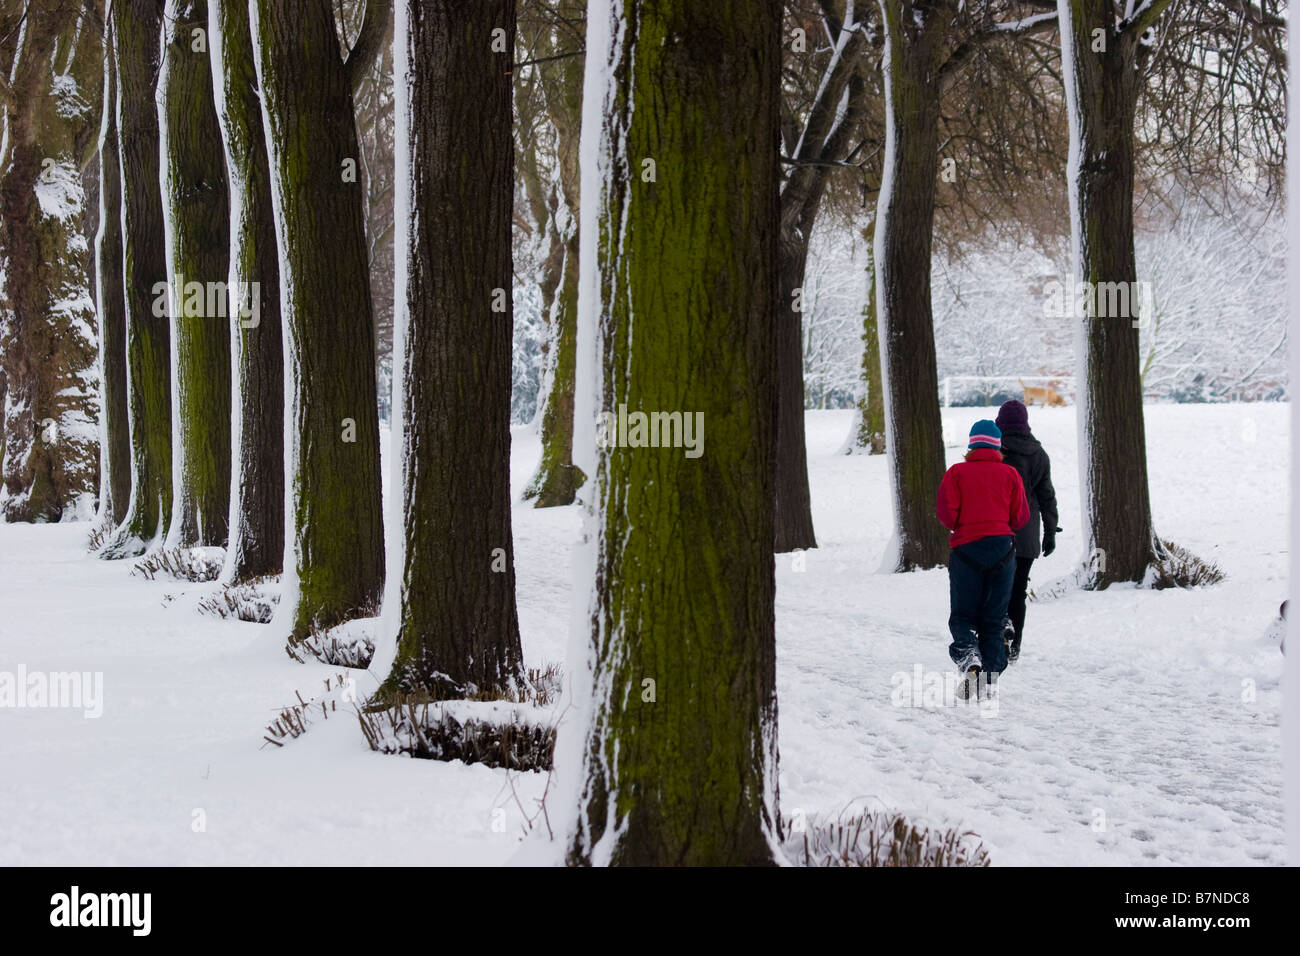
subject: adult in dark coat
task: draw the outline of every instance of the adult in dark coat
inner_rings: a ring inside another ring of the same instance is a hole
[[[1026,406],[1021,401],[1011,400],[1001,405],[996,422],[1002,433],[1002,453],[1004,462],[1016,468],[1022,478],[1030,510],[1030,519],[1016,534],[1016,568],[1008,610],[1010,624],[1008,660],[1013,663],[1019,656],[1024,627],[1026,596],[1031,565],[1039,555],[1048,556],[1055,550],[1058,516],[1055,492],[1051,481],[1049,456],[1030,431]]]

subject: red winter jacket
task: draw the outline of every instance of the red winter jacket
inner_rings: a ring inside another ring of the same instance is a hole
[[[937,516],[941,523],[952,532],[948,544],[953,548],[988,536],[1011,535],[1029,521],[1030,513],[1021,477],[1015,468],[1002,462],[1001,452],[991,449],[975,449],[969,452],[965,460],[950,467],[945,474],[937,494]]]

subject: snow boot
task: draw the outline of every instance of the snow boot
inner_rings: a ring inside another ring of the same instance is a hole
[[[1004,618],[1003,631],[1003,639],[1007,649],[1007,664],[1015,663],[1018,659],[1020,651],[1020,639],[1010,618]]]
[[[958,699],[965,701],[974,697],[978,698],[981,669],[979,665],[975,664],[966,669],[956,687],[956,695]]]

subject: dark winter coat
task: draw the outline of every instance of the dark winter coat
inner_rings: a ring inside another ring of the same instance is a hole
[[[1058,512],[1054,488],[1051,480],[1049,456],[1031,432],[1003,431],[1001,448],[1004,462],[1016,468],[1022,479],[1030,510],[1030,520],[1016,532],[1016,557],[1034,559],[1041,555],[1040,526],[1054,533],[1058,522]]]

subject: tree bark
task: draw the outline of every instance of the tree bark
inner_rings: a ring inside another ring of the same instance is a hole
[[[227,281],[229,261],[229,205],[221,137],[213,96],[212,74],[207,46],[207,0],[168,0],[164,14],[163,49],[157,97],[162,155],[166,158],[162,176],[173,363],[172,518],[166,541],[167,547],[224,546],[227,542],[231,464],[231,370],[228,295],[210,290]]]
[[[302,640],[314,627],[328,628],[354,617],[374,615],[382,594],[384,566],[374,321],[366,268],[367,260],[359,176],[347,179],[348,162],[354,170],[360,158],[352,105],[351,70],[341,57],[331,7],[313,0],[252,0],[250,26],[268,149],[280,271],[285,357],[286,522],[285,585],[276,620],[292,642]]]
[[[810,236],[782,232],[778,268],[780,311],[778,315],[775,341],[778,389],[776,455],[774,485],[774,551],[780,553],[817,547],[811,512],[811,497],[807,468],[804,385],[803,381],[802,294]]]
[[[550,348],[547,358],[549,370],[541,418],[541,438],[542,452],[537,471],[526,488],[523,497],[534,501],[537,508],[571,505],[586,476],[572,463],[573,450],[579,271],[579,238],[576,225],[562,241],[562,260],[559,284],[555,292],[549,320]]]
[[[242,310],[229,316],[233,413],[232,417],[229,540],[221,580],[231,584],[282,572],[284,556],[284,377],[279,272],[269,167],[258,99],[247,0],[209,0],[209,36],[212,43],[212,68],[230,192],[229,255],[229,284],[237,293]]]
[[[85,212],[81,180],[81,148],[93,132],[96,83],[85,75],[97,60],[89,42],[73,47],[80,9],[66,0],[35,0],[29,4],[7,77],[0,185],[0,376],[4,379],[0,511],[6,521],[58,521],[82,499],[93,500],[96,491],[98,453],[93,424],[95,418],[93,308],[87,283],[87,256],[81,233]]]
[[[99,148],[99,222],[95,240],[96,305],[98,318],[100,381],[100,498],[97,525],[112,529],[124,519],[128,509],[131,486],[131,450],[127,394],[126,311],[123,271],[121,176],[116,108],[117,88],[111,42],[111,25],[106,23],[103,56],[103,90]]]
[[[166,258],[161,194],[159,186],[159,132],[155,95],[163,5],[162,0],[114,0],[111,6],[111,34],[117,87],[117,118],[120,153],[123,250],[126,320],[127,393],[132,463],[132,484],[126,515],[100,556],[111,559],[139,555],[161,539],[169,525],[172,500],[171,437],[170,325],[165,308],[155,309],[155,284],[166,280]]]
[[[886,40],[883,71],[886,94],[886,166],[877,208],[874,259],[883,382],[886,393],[886,428],[895,516],[895,553],[886,557],[897,572],[942,566],[948,559],[947,534],[934,515],[934,498],[945,468],[930,288],[935,196],[938,168],[939,68],[956,5],[943,3],[914,18],[889,0],[880,0]]]
[[[1133,204],[1136,106],[1141,74],[1136,65],[1140,37],[1130,27],[1116,30],[1108,0],[1061,0],[1059,10],[1067,102],[1072,113],[1069,182],[1076,279],[1093,284],[1120,283],[1132,290],[1137,279],[1133,235]],[[1088,566],[1084,587],[1103,588],[1114,582],[1141,582],[1156,550],[1149,499],[1138,326],[1131,315],[1108,316],[1095,309],[1077,319],[1080,379],[1079,466]],[[1093,49],[1098,36],[1104,37],[1104,50]]]
[[[885,421],[878,328],[877,295],[874,262],[870,258],[866,267],[867,293],[863,309],[863,353],[861,379],[862,395],[857,404],[857,413],[844,451],[848,454],[861,453],[876,455],[885,453]],[[874,232],[874,214],[862,233],[869,243]]]
[[[583,304],[584,333],[602,365],[597,404],[603,415],[674,412],[707,422],[707,444],[692,458],[683,447],[637,447],[636,433],[605,427],[605,447],[594,455],[594,588],[587,655],[592,706],[580,749],[584,763],[578,819],[567,840],[570,864],[701,865],[771,863],[777,830],[773,519],[775,379],[774,333],[778,312],[780,3],[731,0],[708,5],[681,0],[591,5],[588,69],[610,74],[599,123],[583,130],[598,134],[609,172],[599,193],[584,196],[600,240],[588,248],[595,301]]]
[[[450,0],[407,0],[400,9],[405,29],[397,32],[407,63],[397,80],[406,85],[406,116],[399,116],[395,155],[408,172],[401,235],[405,265],[401,304],[407,318],[400,355],[403,552],[397,655],[385,691],[445,697],[508,687],[522,678],[522,656],[516,608],[509,479],[512,312],[511,308],[513,183],[512,76],[515,0],[481,0],[469,6]],[[493,54],[493,33],[505,30],[504,49]]]

